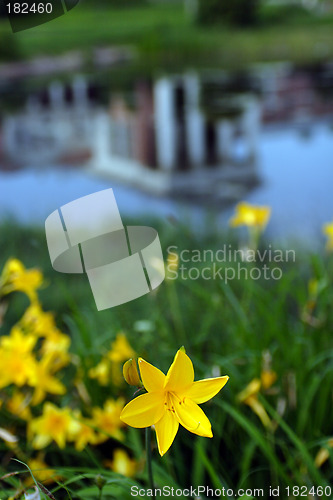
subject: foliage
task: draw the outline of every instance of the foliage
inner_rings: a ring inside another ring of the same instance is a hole
[[[313,14],[307,9],[300,5],[286,3],[281,5],[275,5],[263,4],[260,10],[259,17],[259,21],[261,25],[265,25],[278,26],[282,24],[285,25],[298,25],[302,23],[313,23]]]
[[[19,46],[16,39],[13,39],[13,35],[9,33],[3,32],[0,31],[0,61],[14,61],[19,60],[22,56]]]
[[[332,396],[333,374],[332,351],[332,288],[333,262],[331,254],[320,255],[296,247],[296,261],[282,262],[283,276],[278,280],[247,280],[243,277],[231,281],[199,279],[171,279],[181,266],[193,266],[201,270],[213,267],[212,261],[187,263],[182,250],[220,250],[224,244],[242,247],[249,237],[240,237],[237,229],[221,232],[211,219],[207,223],[210,233],[200,237],[186,227],[149,223],[159,229],[163,249],[177,245],[178,259],[168,259],[167,280],[153,293],[113,309],[97,312],[85,277],[58,274],[51,269],[42,232],[7,224],[0,228],[0,251],[2,268],[9,257],[16,256],[26,264],[25,273],[36,267],[43,270],[44,284],[35,290],[44,313],[52,312],[58,338],[70,340],[70,347],[61,354],[69,362],[51,373],[67,390],[55,395],[46,388],[40,402],[33,404],[29,398],[23,400],[36,424],[27,435],[29,421],[11,411],[16,407],[7,403],[17,392],[34,398],[38,383],[34,378],[21,386],[16,378],[9,386],[2,383],[0,427],[19,440],[11,443],[0,438],[2,487],[1,491],[3,500],[33,485],[25,466],[10,459],[15,457],[29,466],[35,477],[56,498],[99,499],[99,485],[103,484],[102,498],[130,498],[130,486],[137,485],[147,488],[143,430],[120,427],[121,436],[108,432],[100,443],[89,438],[101,435],[102,416],[107,412],[106,402],[111,399],[129,401],[133,396],[134,388],[127,387],[117,376],[121,367],[112,353],[115,348],[129,355],[119,337],[120,331],[133,351],[166,372],[177,349],[183,344],[193,363],[197,379],[227,374],[231,377],[222,394],[202,406],[211,423],[214,437],[210,439],[192,435],[181,429],[166,456],[160,458],[155,447],[153,468],[156,486],[183,487],[205,484],[215,487],[251,488],[294,485],[325,485],[333,480],[330,440],[332,436]],[[46,416],[45,403],[63,409],[72,424],[88,424],[86,444],[79,443],[75,428],[65,435],[65,444],[52,440],[41,449],[36,449],[36,439]],[[1,339],[14,338],[13,332],[35,296],[8,289],[8,284],[0,304],[2,313]],[[115,451],[120,448],[136,463],[134,476],[129,478],[109,468],[115,466]],[[40,363],[47,352],[45,343],[50,335],[49,327],[33,344],[18,342],[16,347],[29,346],[28,355]],[[231,263],[216,262],[220,267],[241,265],[250,271],[254,264],[243,260]],[[46,476],[38,476],[38,460],[52,471]],[[24,282],[39,285],[38,276],[29,274]],[[263,240],[258,247],[263,251],[269,245]],[[23,334],[36,337],[37,321],[33,332]],[[267,259],[255,266],[270,265]],[[16,280],[16,287],[23,283]]]
[[[108,4],[111,8],[122,9],[127,9],[127,8],[135,6],[135,7],[139,7],[147,5],[147,0],[108,0]],[[98,8],[99,6],[103,7],[104,4],[105,6],[105,0],[82,0],[82,4],[93,6],[94,8]]]
[[[303,14],[280,17],[280,7],[261,5],[259,25],[245,30],[240,27],[230,27],[224,24],[210,25],[198,25],[187,15],[182,2],[151,2],[146,6],[132,6],[125,9],[114,8],[105,0],[97,6],[82,2],[66,15],[36,28],[13,34],[7,19],[0,19],[0,39],[3,32],[6,36],[6,44],[0,44],[0,59],[2,51],[11,50],[13,43],[17,45],[21,58],[27,59],[41,55],[50,55],[59,54],[73,50],[80,50],[91,60],[94,48],[99,46],[124,45],[134,48],[135,64],[134,70],[139,77],[143,71],[149,74],[160,70],[181,71],[186,67],[216,66],[226,68],[239,68],[247,64],[260,61],[275,61],[288,60],[301,63],[322,60],[329,60],[333,55],[333,46],[331,33],[332,13],[328,12],[319,16],[308,12],[306,23]],[[278,16],[276,20],[272,21],[273,16]],[[112,73],[117,68],[112,67]]]
[[[227,0],[199,0],[198,15],[198,22],[205,25],[210,24],[222,23],[237,26],[252,26],[258,23],[259,5],[260,7],[259,0],[234,0],[231,2]]]

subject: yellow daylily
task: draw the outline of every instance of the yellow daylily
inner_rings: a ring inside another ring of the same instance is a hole
[[[137,364],[135,359],[129,359],[123,366],[123,375],[126,382],[130,385],[139,387],[142,386],[137,367]]]
[[[277,379],[277,373],[269,369],[266,369],[261,372],[261,381],[262,387],[264,390],[268,389],[274,384]]]
[[[66,388],[53,374],[55,370],[52,364],[53,360],[52,355],[42,357],[40,361],[36,363],[35,369],[30,381],[30,386],[34,387],[34,392],[31,404],[33,406],[37,405],[45,399],[46,393],[57,395],[62,395],[66,393]]]
[[[90,378],[98,380],[99,384],[104,386],[108,385],[111,381],[113,385],[119,386],[123,381],[121,374],[121,365],[126,359],[135,357],[135,353],[130,345],[125,334],[121,332],[117,334],[116,339],[112,342],[110,350],[106,353],[97,365],[89,370],[88,374]]]
[[[123,333],[118,333],[115,340],[111,345],[111,349],[108,353],[107,356],[112,362],[121,363],[130,358],[134,357],[135,353],[129,343],[125,334]]]
[[[36,337],[32,335],[24,335],[19,328],[13,326],[10,335],[1,337],[0,342],[0,364],[1,368],[0,375],[0,389],[12,383],[18,386],[22,386],[29,382],[34,372],[36,364],[36,360],[32,352],[36,342]]]
[[[121,397],[117,400],[108,399],[102,408],[95,407],[92,411],[92,417],[91,421],[93,426],[95,426],[97,431],[99,431],[98,438],[98,443],[105,441],[111,437],[121,440],[123,437],[120,427],[124,425],[123,424],[120,419],[120,414],[123,409],[124,405],[124,401]]]
[[[239,393],[237,397],[238,401],[249,406],[252,410],[259,418],[264,426],[268,428],[272,427],[272,423],[264,407],[258,398],[261,389],[267,390],[273,385],[277,378],[276,373],[270,370],[263,370],[261,374],[261,379],[255,378],[250,382],[244,390]]]
[[[318,452],[315,458],[315,464],[317,468],[319,468],[327,461],[330,456],[330,453],[328,448],[333,448],[333,438],[332,438],[327,441],[326,446],[327,447],[322,447]]]
[[[132,477],[135,475],[137,468],[137,462],[129,457],[125,450],[119,448],[114,450],[113,460],[108,460],[104,461],[104,465],[109,468],[113,471],[124,476],[128,477]]]
[[[41,347],[40,352],[43,356],[48,356],[46,357],[52,358],[52,363],[54,370],[58,370],[62,368],[70,363],[71,357],[68,351],[71,344],[71,340],[69,336],[63,333],[58,330],[54,330],[48,337],[44,339]]]
[[[212,378],[194,382],[194,371],[192,361],[181,348],[176,354],[173,362],[166,375],[161,371],[141,358],[139,358],[139,367],[142,381],[147,393],[139,396],[127,404],[120,416],[121,420],[132,427],[141,428],[155,426],[159,452],[161,456],[168,451],[177,433],[180,424],[192,433],[202,436],[213,437],[210,421],[198,405],[207,401],[213,397],[221,390],[228,380],[228,376]]]
[[[39,417],[33,419],[29,422],[28,429],[28,437],[34,449],[41,449],[47,446],[54,440],[61,449],[65,448],[66,440],[72,431],[76,423],[72,416],[69,408],[59,408],[49,402],[46,402],[43,407],[43,414]]]
[[[11,384],[15,384],[16,386],[21,387],[28,383],[33,376],[36,364],[36,362],[33,356],[29,354],[23,357],[19,357],[0,349],[0,364],[1,368],[0,375],[0,389],[5,387]]]
[[[23,356],[31,353],[36,343],[37,339],[34,335],[28,334],[24,334],[20,328],[15,325],[11,330],[10,335],[2,336],[0,339],[0,348],[2,348],[8,352],[10,351],[13,355],[19,356]]]
[[[23,329],[33,333],[38,336],[45,337],[51,332],[56,329],[56,326],[54,316],[52,312],[44,312],[39,303],[32,303],[25,311],[20,321],[20,325]]]
[[[8,411],[15,415],[24,420],[31,420],[31,412],[29,407],[30,397],[29,395],[25,395],[18,391],[16,391],[10,399],[6,403],[6,407]]]
[[[35,302],[37,298],[36,291],[43,284],[43,276],[40,270],[36,269],[26,269],[22,262],[15,258],[11,258],[6,263],[0,278],[0,290],[3,295],[5,295],[14,291],[20,291],[25,293],[30,298],[31,302]]]
[[[169,282],[177,277],[177,272],[179,267],[179,263],[180,261],[178,253],[174,252],[169,252],[168,255],[166,265],[166,278]]]
[[[250,228],[254,227],[255,228],[262,230],[265,228],[269,220],[271,212],[271,208],[268,206],[260,206],[252,205],[244,201],[237,204],[236,208],[236,212],[234,216],[230,219],[230,226],[233,227],[244,225]]]
[[[323,231],[326,236],[327,236],[328,240],[327,239],[326,247],[327,251],[333,251],[333,222],[329,223],[327,223],[323,225]]]
[[[31,458],[27,461],[27,465],[28,465],[35,479],[44,484],[45,485],[51,484],[55,481],[60,479],[60,476],[56,474],[56,471],[52,469],[46,464],[44,460],[44,456],[42,453],[38,453],[37,457]],[[34,480],[30,474],[24,482],[25,486],[27,487],[31,486],[35,484]]]
[[[98,442],[96,433],[93,427],[93,422],[88,419],[83,418],[79,410],[75,410],[73,413],[73,418],[75,419],[75,423],[71,428],[69,434],[69,440],[75,442],[75,447],[77,451],[81,451],[85,448],[87,444],[95,444]]]
[[[109,359],[104,357],[97,365],[89,370],[88,375],[90,378],[95,379],[99,382],[100,385],[104,386],[108,385],[110,377],[110,369],[111,371],[110,363]]]

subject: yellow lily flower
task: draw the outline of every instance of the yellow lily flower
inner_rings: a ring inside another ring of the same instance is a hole
[[[327,237],[328,238],[326,246],[327,251],[333,251],[333,222],[329,223],[327,223],[323,225],[323,231],[324,233]]]
[[[271,212],[271,208],[267,206],[260,206],[252,205],[246,202],[240,202],[236,207],[236,211],[235,215],[231,219],[229,224],[233,227],[244,225],[250,227],[258,227],[261,229],[265,228],[269,220]]]
[[[277,379],[277,373],[269,369],[268,369],[261,371],[261,380],[262,388],[265,390],[269,389],[275,382]]]
[[[159,452],[162,457],[170,447],[177,433],[180,424],[189,431],[200,436],[213,437],[210,421],[198,405],[207,401],[213,397],[221,390],[228,380],[228,376],[212,378],[194,382],[194,372],[193,365],[189,357],[180,349],[176,354],[173,362],[166,375],[161,371],[141,358],[139,358],[139,367],[142,381],[147,393],[139,396],[127,404],[120,416],[121,420],[132,427],[141,428],[155,426]]]
[[[98,364],[89,370],[88,374],[90,378],[98,380],[99,384],[103,386],[108,385],[111,381],[113,385],[117,386],[124,382],[121,373],[121,365],[126,359],[135,357],[135,353],[130,345],[125,334],[123,333],[118,333],[115,340],[111,343],[111,349],[106,353]]]
[[[248,250],[251,249],[256,250],[258,246],[260,235],[265,228],[270,218],[271,210],[269,206],[258,206],[252,205],[246,202],[240,202],[236,207],[235,215],[230,219],[229,223],[231,227],[244,226],[248,227],[249,237],[249,249],[244,253],[244,259],[248,258]]]
[[[6,403],[6,407],[8,411],[22,419],[27,421],[31,419],[31,412],[29,407],[30,397],[29,395],[25,395],[17,391],[16,391],[10,399]]]
[[[167,281],[171,282],[177,275],[177,273],[179,266],[180,261],[179,256],[176,252],[170,252],[167,257],[165,274]]]
[[[137,364],[135,359],[129,359],[123,366],[123,375],[126,382],[130,385],[139,387],[142,386],[137,367]]]
[[[69,336],[63,333],[58,330],[54,330],[48,337],[44,339],[41,347],[40,352],[43,356],[46,356],[52,359],[52,364],[54,371],[56,371],[62,368],[70,363],[71,357],[68,351],[71,344],[71,340]]]
[[[271,212],[271,208],[267,206],[258,206],[252,205],[246,202],[240,202],[236,207],[236,212],[234,216],[230,219],[230,226],[233,227],[244,225],[248,227],[254,227],[263,230],[266,226],[269,220]]]
[[[5,387],[11,384],[15,384],[16,386],[21,387],[28,383],[34,373],[36,362],[33,356],[29,354],[25,356],[19,357],[16,356],[11,353],[4,352],[3,350],[0,350],[0,364],[1,368],[0,377],[0,389]]]
[[[107,356],[112,362],[121,363],[130,358],[134,357],[135,353],[129,343],[125,334],[123,333],[118,333],[115,340],[111,345],[111,349],[108,353]]]
[[[104,465],[109,468],[113,471],[124,476],[128,477],[132,477],[135,475],[137,468],[137,462],[129,457],[125,450],[119,448],[114,450],[113,460],[108,460],[104,461]]]
[[[29,422],[28,429],[28,437],[34,449],[40,449],[44,448],[54,440],[61,449],[65,449],[66,441],[76,423],[72,416],[69,408],[59,408],[49,402],[46,402],[43,407],[43,414],[39,417],[33,419]]]
[[[320,468],[328,459],[330,455],[328,448],[333,448],[333,440],[332,438],[327,441],[326,447],[322,447],[318,452],[315,458],[315,464],[317,468]]]
[[[36,362],[32,352],[36,342],[36,337],[32,335],[24,335],[19,328],[13,327],[9,336],[3,336],[0,340],[0,364],[1,368],[0,377],[0,389],[12,383],[18,386],[22,386],[28,383],[35,370]]]
[[[56,474],[56,471],[52,469],[46,464],[44,460],[44,456],[42,453],[38,453],[37,457],[28,459],[27,463],[33,474],[34,478],[45,485],[51,484],[55,481],[60,479],[60,476]],[[35,483],[33,479],[30,474],[24,482],[24,485],[27,487],[33,486]]]
[[[109,359],[104,357],[100,362],[99,364],[89,370],[88,375],[91,379],[96,379],[99,383],[100,385],[104,386],[108,385],[110,377],[110,369],[111,371],[110,363]]]
[[[35,302],[37,299],[36,290],[43,284],[43,276],[40,270],[36,269],[31,269],[27,270],[20,260],[11,258],[7,261],[3,269],[0,279],[0,287],[1,293],[5,295],[14,291],[20,291],[25,293],[29,298],[31,302]]]
[[[43,311],[43,310],[38,302],[36,302],[31,304],[25,311],[19,323],[22,328],[31,332],[38,336],[45,337],[51,332],[56,329],[56,326],[54,316],[52,312],[47,312]]]
[[[69,434],[69,439],[75,443],[75,447],[77,451],[83,451],[87,444],[96,444],[98,441],[97,436],[93,427],[93,422],[88,419],[83,418],[81,413],[78,409],[73,412],[73,417],[75,420],[74,424],[71,428]]]
[[[62,395],[66,393],[66,387],[53,375],[54,369],[52,365],[53,358],[51,353],[51,355],[43,357],[40,361],[36,363],[34,373],[29,383],[30,386],[34,387],[34,392],[31,403],[33,407],[37,405],[44,400],[47,393],[58,395]]]
[[[121,440],[123,439],[123,435],[120,429],[123,424],[120,419],[120,414],[123,409],[124,405],[124,401],[121,397],[117,400],[110,399],[106,401],[103,408],[94,407],[92,411],[92,417],[91,421],[92,425],[96,427],[96,431],[99,431],[97,442],[100,443],[109,439],[109,437],[113,437],[116,439]]]
[[[238,394],[237,398],[239,402],[248,405],[252,410],[259,418],[264,426],[267,428],[272,428],[272,422],[269,417],[264,407],[258,398],[261,389],[266,390],[270,388],[273,385],[277,378],[277,376],[275,372],[269,369],[267,369],[262,371],[261,375],[261,379],[255,378],[247,385],[245,389]]]
[[[19,356],[23,356],[31,353],[36,343],[37,339],[34,335],[28,334],[24,334],[20,328],[15,325],[11,330],[10,335],[3,336],[0,340],[0,347],[9,352],[9,351],[14,355]]]

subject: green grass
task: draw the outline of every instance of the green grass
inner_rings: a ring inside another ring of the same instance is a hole
[[[332,460],[319,469],[314,466],[314,456],[332,433],[332,395],[333,377],[332,346],[333,256],[316,255],[302,248],[296,249],[296,262],[283,263],[283,278],[277,281],[234,280],[226,284],[218,280],[176,280],[163,283],[157,291],[127,304],[97,313],[86,278],[82,276],[62,275],[51,270],[43,232],[8,225],[0,227],[0,244],[1,266],[9,256],[17,256],[28,266],[41,266],[49,285],[38,294],[44,308],[55,311],[59,325],[72,336],[72,352],[78,355],[84,370],[96,362],[119,330],[125,331],[136,352],[161,369],[167,370],[177,349],[183,344],[193,362],[197,379],[211,375],[213,367],[231,378],[220,395],[202,406],[212,423],[214,438],[210,440],[194,436],[181,428],[168,454],[161,459],[154,449],[154,472],[156,484],[184,488],[204,484],[217,488],[263,488],[267,492],[269,487],[326,485],[333,481]],[[98,499],[96,477],[100,472],[107,481],[103,498],[128,497],[130,485],[147,485],[146,472],[142,470],[133,481],[105,471],[102,462],[116,444],[111,441],[107,446],[88,449],[79,455],[70,445],[61,454],[54,444],[47,449],[47,461],[63,478],[59,486],[47,486],[56,498]],[[211,234],[200,238],[185,228],[151,222],[158,228],[163,248],[174,245],[181,249],[219,249],[223,243],[238,244],[234,233],[217,230],[211,221]],[[271,389],[259,396],[270,418],[277,423],[274,432],[265,428],[249,407],[238,402],[237,395],[254,377],[261,377],[263,354],[268,351],[272,359],[272,368],[277,374],[277,380]],[[308,280],[315,277],[323,282],[313,314],[321,320],[315,327],[302,320],[302,312],[308,299]],[[27,305],[17,293],[13,298],[0,332],[5,334]],[[135,457],[142,459],[144,440],[143,431],[131,429],[127,436],[126,444]],[[108,390],[98,391],[86,382],[95,405],[108,395]],[[3,483],[8,494],[17,483],[17,476],[12,476]],[[13,463],[1,472],[23,470]],[[132,391],[128,390],[126,398],[130,399]]]
[[[185,66],[206,66],[215,65],[232,68],[255,62],[282,60],[286,59],[300,63],[315,60],[327,59],[333,56],[332,27],[332,14],[321,17],[297,12],[291,17],[284,12],[267,9],[262,12],[262,23],[257,27],[245,30],[218,25],[210,27],[200,27],[187,17],[181,4],[158,4],[137,8],[115,9],[106,5],[93,7],[81,5],[66,15],[41,26],[15,34],[10,33],[9,23],[3,19],[0,24],[0,37],[5,36],[6,44],[15,45],[19,54],[23,57],[31,57],[42,54],[56,54],[75,49],[84,49],[88,54],[93,46],[124,45],[135,47],[140,61],[146,66],[155,71],[166,69],[181,69]]]

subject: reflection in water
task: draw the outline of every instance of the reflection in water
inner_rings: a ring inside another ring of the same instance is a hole
[[[130,93],[133,105],[129,106],[123,94],[110,95],[108,106],[98,106],[89,100],[89,88],[82,77],[76,77],[68,93],[60,82],[52,82],[48,88],[46,101],[33,95],[29,96],[25,111],[6,118],[4,124],[4,149],[9,159],[22,165],[39,164],[43,168],[50,163],[60,164],[71,158],[80,157],[82,166],[89,166],[92,170],[157,194],[177,196],[181,198],[204,199],[226,204],[244,196],[249,188],[258,182],[256,166],[261,109],[260,99],[253,91],[251,81],[239,92],[226,87],[225,77],[217,75],[201,77],[195,73],[186,73],[180,76],[161,77],[152,82],[135,82]]]
[[[311,138],[305,140],[297,131],[285,127],[262,132],[260,138],[260,171],[263,181],[261,185],[245,198],[252,203],[267,204],[272,205],[272,218],[268,227],[268,234],[282,238],[286,236],[316,241],[320,244],[321,238],[321,225],[333,218],[333,199],[330,189],[333,177],[333,140],[332,133],[326,123],[318,123],[313,126]],[[12,213],[20,221],[27,223],[33,222],[43,225],[46,218],[54,209],[77,198],[113,186],[119,209],[124,216],[154,215],[163,218],[172,215],[186,223],[190,221],[196,229],[205,223],[205,207],[197,204],[185,205],[178,201],[162,197],[155,197],[108,180],[104,180],[77,170],[51,169],[44,170],[24,170],[13,173],[0,172],[0,184],[1,188],[0,207],[1,218]],[[231,214],[232,209],[222,212],[216,209],[221,219],[221,227]]]
[[[313,243],[322,241],[321,231],[323,223],[333,219],[333,198],[330,187],[333,181],[333,138],[332,129],[325,123],[312,124],[311,137],[305,138],[290,127],[263,133],[261,143],[261,170],[263,182],[261,186],[252,192],[247,198],[251,202],[270,204],[273,211],[272,220],[270,225],[273,232],[281,237],[285,234],[309,240],[314,239]]]
[[[270,228],[277,235],[291,234],[313,239],[320,234],[321,224],[333,217],[333,202],[328,189],[332,182],[332,133],[328,124],[333,117],[332,68],[329,64],[312,69],[296,69],[289,64],[277,64],[257,67],[241,75],[204,72],[200,75],[193,73],[158,78],[154,81],[133,81],[129,92],[108,92],[108,103],[98,100],[85,78],[77,76],[69,86],[54,81],[41,93],[29,93],[24,111],[4,117],[0,144],[0,165],[39,166],[37,170],[25,170],[0,174],[0,218],[12,214],[21,221],[43,223],[46,217],[57,207],[81,196],[112,186],[123,214],[152,213],[158,216],[174,215],[191,219],[194,224],[204,220],[204,201],[210,201],[224,220],[229,214],[221,209],[243,198],[256,203],[270,204],[274,210]],[[68,165],[62,168],[52,168],[51,165]],[[67,166],[75,164],[77,168],[73,171]],[[182,205],[186,198],[190,205]],[[143,192],[132,188],[141,187]]]

